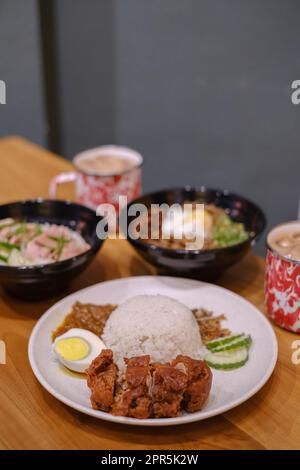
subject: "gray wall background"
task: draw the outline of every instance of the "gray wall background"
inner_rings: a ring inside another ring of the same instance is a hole
[[[300,42],[299,25],[300,3],[296,0],[135,0],[51,0],[54,7],[55,68],[59,109],[58,123],[61,139],[61,153],[68,158],[84,148],[112,142],[133,147],[141,151],[145,159],[144,172],[144,191],[188,184],[226,188],[239,192],[259,203],[266,211],[270,226],[284,220],[296,218],[300,193],[299,175],[300,125],[300,108],[291,104],[291,81],[300,78]],[[40,58],[35,1],[0,0],[0,53],[1,61],[0,78],[7,80],[8,89],[15,88],[11,104],[0,107],[0,134],[20,133],[38,142],[44,143],[46,132],[46,118],[43,106],[43,80],[39,70]],[[263,254],[263,243],[258,250]]]
[[[6,105],[0,105],[0,136],[11,134],[25,136],[40,144],[45,145],[47,130],[44,101],[44,94],[40,53],[40,38],[37,5],[36,0],[0,0],[0,79],[6,82]]]

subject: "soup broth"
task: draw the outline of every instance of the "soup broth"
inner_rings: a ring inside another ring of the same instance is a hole
[[[296,261],[300,261],[300,222],[291,222],[277,227],[271,231],[268,237],[268,243],[270,247],[280,255],[285,257]]]

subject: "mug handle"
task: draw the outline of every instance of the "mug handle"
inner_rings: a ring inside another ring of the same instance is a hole
[[[77,178],[77,173],[75,172],[64,172],[55,176],[51,181],[49,187],[49,195],[51,199],[55,199],[57,196],[57,189],[58,185],[71,182],[75,182]]]

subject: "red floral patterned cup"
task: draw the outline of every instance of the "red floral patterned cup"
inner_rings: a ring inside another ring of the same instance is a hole
[[[300,261],[287,258],[276,251],[270,244],[270,236],[274,234],[275,230],[288,228],[291,223],[276,226],[269,234],[267,238],[267,252],[265,278],[265,301],[267,312],[274,322],[285,329],[298,333],[300,333]],[[300,221],[297,222],[300,230]]]
[[[128,203],[141,195],[141,168],[143,161],[142,156],[137,152],[126,147],[110,146],[102,146],[97,148],[92,149],[79,153],[73,160],[75,171],[58,174],[50,183],[49,193],[51,198],[56,198],[58,185],[69,182],[75,182],[77,199],[80,203],[89,207],[95,209],[101,204],[106,203],[113,204],[117,211],[119,208],[119,196],[127,196]],[[94,172],[88,172],[81,169],[78,163],[84,159],[91,159],[98,156],[106,157],[108,158],[114,156],[126,159],[132,163],[129,168],[121,173],[102,174]]]

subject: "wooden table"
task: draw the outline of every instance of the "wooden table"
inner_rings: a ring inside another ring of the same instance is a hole
[[[7,365],[0,365],[0,449],[200,449],[251,449],[300,448],[300,371],[291,361],[291,343],[298,337],[275,327],[279,345],[279,360],[274,374],[262,390],[246,403],[223,415],[200,422],[176,427],[154,429],[122,426],[91,418],[69,408],[55,399],[42,388],[31,371],[27,356],[28,339],[35,322],[48,307],[57,301],[58,297],[43,302],[27,303],[9,297],[1,290],[0,305],[0,339],[5,340],[7,351]],[[43,195],[47,197],[49,180],[57,173],[71,169],[70,163],[22,139],[13,137],[0,139],[0,203]],[[106,241],[97,258],[87,270],[74,281],[68,293],[100,281],[127,276],[152,274],[156,271],[139,257],[125,240]],[[258,257],[250,255],[227,272],[218,283],[248,299],[263,311],[263,288],[264,260]],[[72,191],[70,186],[63,195],[70,197]]]

